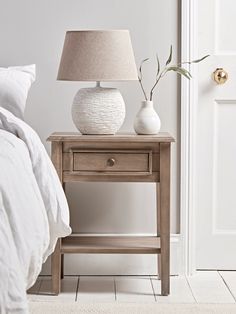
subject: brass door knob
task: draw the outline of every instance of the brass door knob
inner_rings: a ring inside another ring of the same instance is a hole
[[[115,159],[113,158],[109,158],[107,161],[107,165],[110,167],[114,166],[115,164]]]
[[[213,79],[216,83],[220,85],[225,83],[228,79],[228,73],[222,68],[217,68],[213,73]]]

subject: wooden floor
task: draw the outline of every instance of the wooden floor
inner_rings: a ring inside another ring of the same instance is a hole
[[[160,282],[156,277],[150,276],[72,276],[66,276],[62,282],[62,293],[58,296],[54,296],[50,295],[51,282],[50,277],[40,277],[37,281],[34,287],[32,287],[28,296],[30,300],[49,301],[60,301],[62,300],[80,302],[146,302],[173,303],[236,303],[236,271],[200,271],[192,277],[176,276],[171,277],[171,294],[167,297],[160,296]]]

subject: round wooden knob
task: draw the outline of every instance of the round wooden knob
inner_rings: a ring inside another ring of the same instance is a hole
[[[109,158],[107,161],[107,165],[110,167],[114,166],[115,164],[115,159],[113,158]]]

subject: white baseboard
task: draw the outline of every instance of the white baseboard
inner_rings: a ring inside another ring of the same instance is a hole
[[[136,254],[132,255],[124,254],[65,254],[65,275],[156,275],[157,271],[157,255],[141,254]],[[180,252],[181,254],[180,245],[180,234],[171,234],[170,263],[171,275],[180,275]],[[43,267],[41,274],[44,275],[50,275],[50,257]]]

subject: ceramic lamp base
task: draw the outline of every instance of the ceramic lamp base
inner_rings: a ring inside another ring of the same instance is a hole
[[[75,125],[79,131],[83,134],[115,134],[119,130],[123,123],[125,116],[125,104],[122,96],[118,90],[114,88],[105,88],[98,86],[92,88],[84,88],[79,90],[75,96],[72,106],[72,118]]]

